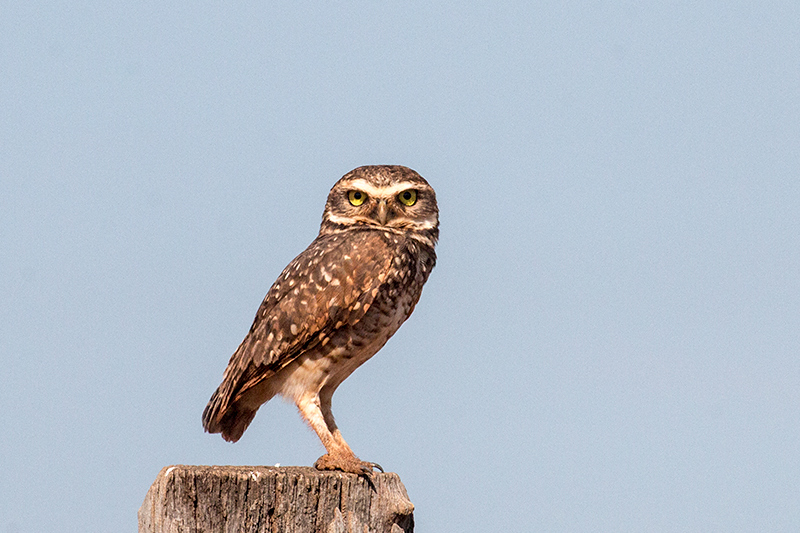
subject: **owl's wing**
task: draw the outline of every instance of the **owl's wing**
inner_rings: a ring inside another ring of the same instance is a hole
[[[388,276],[394,256],[391,252],[387,237],[378,232],[366,230],[349,233],[347,237],[335,235],[321,235],[303,252],[288,265],[270,289],[259,309],[249,332],[229,361],[222,383],[210,400],[203,415],[204,426],[208,432],[222,431],[226,440],[237,440],[250,420],[244,423],[240,431],[226,432],[224,418],[230,418],[237,413],[225,413],[247,390],[257,385],[291,362],[304,351],[327,340],[340,326],[356,324],[371,306],[380,286]]]

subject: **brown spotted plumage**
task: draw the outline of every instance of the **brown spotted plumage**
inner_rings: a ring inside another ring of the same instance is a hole
[[[284,269],[262,302],[249,332],[229,361],[223,380],[202,413],[205,431],[222,434],[224,440],[238,441],[261,405],[278,394],[292,400],[328,451],[316,461],[316,468],[368,474],[377,464],[359,461],[342,437],[331,413],[331,398],[336,389],[355,369],[375,354],[411,314],[436,260],[434,248],[438,238],[438,209],[434,191],[419,174],[403,166],[366,166],[355,169],[340,179],[330,191],[318,237]]]

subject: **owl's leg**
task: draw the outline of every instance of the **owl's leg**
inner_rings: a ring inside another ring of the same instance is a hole
[[[358,459],[344,439],[335,423],[331,410],[331,395],[319,394],[321,395],[308,394],[303,396],[297,404],[301,414],[317,434],[327,452],[315,462],[315,467],[320,470],[338,470],[363,475],[370,475],[375,467],[382,470],[377,464],[362,461]]]
[[[349,450],[349,446],[344,439],[334,419],[331,406],[332,396],[335,389],[328,389],[324,388],[320,393],[320,406],[326,425],[331,432],[333,437],[340,445]],[[370,473],[373,469],[377,469],[383,472],[383,468],[378,463],[367,462],[359,460],[360,464],[367,467]]]

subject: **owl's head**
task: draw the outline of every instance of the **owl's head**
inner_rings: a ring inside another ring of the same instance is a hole
[[[434,189],[416,171],[403,166],[389,165],[359,167],[346,174],[332,187],[327,200],[320,230],[321,234],[337,232],[360,226],[376,227],[404,233],[434,247],[438,237],[438,209]]]

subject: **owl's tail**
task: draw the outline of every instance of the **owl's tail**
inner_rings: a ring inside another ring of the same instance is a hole
[[[207,433],[221,433],[224,440],[231,442],[238,441],[255,416],[257,409],[247,409],[238,403],[228,404],[229,395],[221,391],[223,384],[214,393],[205,408],[202,416],[203,426]]]

